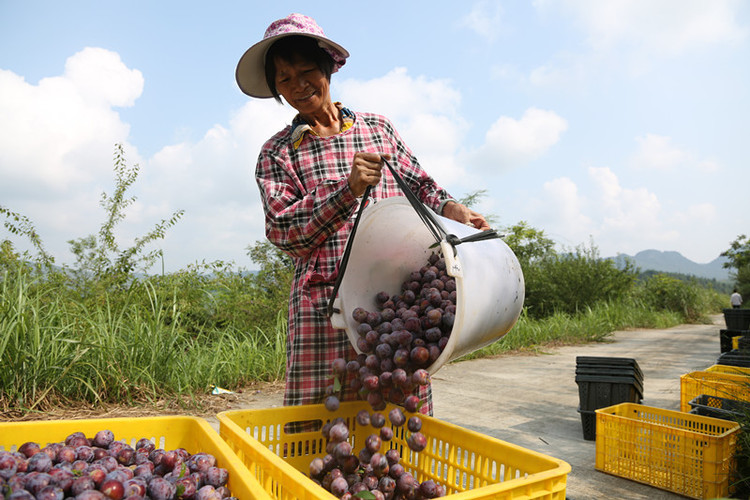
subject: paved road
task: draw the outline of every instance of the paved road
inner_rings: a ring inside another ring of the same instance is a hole
[[[577,411],[579,400],[575,371],[577,356],[601,356],[634,358],[644,373],[644,405],[679,411],[680,389],[679,378],[682,374],[711,366],[720,354],[719,329],[724,327],[723,316],[715,316],[713,325],[684,325],[664,330],[639,330],[615,332],[613,342],[549,349],[546,354],[531,356],[507,356],[449,364],[433,376],[435,417],[566,461],[573,467],[567,481],[567,495],[570,500],[599,499],[660,500],[684,498],[680,496],[594,470],[595,442],[584,440],[580,415]]]
[[[680,499],[684,497],[594,470],[595,442],[584,440],[580,415],[577,411],[579,400],[575,371],[577,356],[602,356],[634,358],[644,373],[644,405],[679,411],[680,387],[679,378],[682,374],[712,366],[720,353],[719,329],[724,328],[723,315],[714,316],[712,325],[685,325],[663,330],[638,330],[615,332],[611,342],[547,349],[543,355],[515,355],[453,363],[443,367],[433,378],[435,417],[568,462],[572,468],[567,481],[567,495],[570,500],[605,499],[654,500]],[[281,391],[260,392],[237,409],[280,406],[282,401]],[[219,423],[209,418],[214,427]]]

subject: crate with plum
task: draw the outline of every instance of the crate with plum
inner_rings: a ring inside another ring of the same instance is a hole
[[[268,496],[234,453],[204,419],[177,416],[171,417],[123,418],[16,422],[0,423],[0,498],[19,500],[60,500],[73,497],[77,500],[147,500],[191,499],[195,500],[246,499],[264,499]]]

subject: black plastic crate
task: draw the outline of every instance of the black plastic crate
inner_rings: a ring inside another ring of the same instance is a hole
[[[632,377],[642,383],[643,378],[634,368],[620,367],[594,367],[586,365],[581,366],[577,366],[575,373],[576,375],[599,376],[617,376]]]
[[[750,403],[714,396],[706,395],[700,395],[690,401],[689,403],[691,407],[690,413],[728,420],[738,421],[745,418],[750,417]]]
[[[579,394],[579,406],[582,411],[593,411],[597,409],[621,403],[641,403],[643,396],[643,388],[638,386],[632,377],[628,380],[624,377],[617,380],[606,381],[593,379],[589,380],[579,380],[578,376],[576,382],[578,384]],[[616,379],[616,377],[610,377]]]
[[[596,415],[595,411],[590,411],[582,410],[579,406],[578,411],[580,413],[582,425],[583,437],[584,440],[592,441],[596,439]]]
[[[731,366],[743,367],[745,368],[750,367],[750,352],[737,350],[732,350],[721,355],[719,357],[716,362],[716,364]]]
[[[750,331],[746,330],[721,329],[719,332],[720,340],[720,352],[724,353],[728,352],[732,350],[732,338],[737,336],[741,336],[750,335]]]
[[[636,360],[632,358],[610,357],[578,356],[576,359],[576,366],[579,367],[626,368],[631,368],[635,370],[637,376],[642,380],[643,378],[643,374]]]
[[[728,308],[723,310],[727,329],[734,330],[750,330],[750,309],[740,309]]]

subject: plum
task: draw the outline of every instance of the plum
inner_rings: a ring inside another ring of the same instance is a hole
[[[393,448],[388,450],[385,454],[386,458],[391,466],[400,462],[401,456],[400,458],[400,453],[397,448]]]
[[[415,385],[426,386],[430,383],[430,376],[428,371],[420,368],[414,371],[412,375],[412,380]]]
[[[393,478],[388,475],[379,478],[378,489],[388,498],[392,497],[395,491],[396,487],[396,482]]]
[[[409,355],[410,361],[414,363],[417,366],[425,366],[429,360],[429,350],[423,346],[419,346],[412,349]]]
[[[365,323],[365,322],[367,318],[367,312],[364,308],[360,307],[356,307],[352,312],[352,318],[358,323]]]
[[[332,426],[329,432],[330,440],[337,443],[345,441],[349,436],[349,431],[345,423],[339,422]]]
[[[136,450],[140,450],[142,449],[148,452],[149,452],[155,449],[155,444],[149,440],[150,439],[143,437],[145,438],[141,438],[137,441],[135,446]]]
[[[26,442],[18,447],[18,452],[22,453],[27,459],[35,455],[41,451],[40,445],[35,442]]]
[[[26,490],[17,490],[12,493],[8,496],[8,500],[35,500],[35,496],[31,493]]]
[[[379,434],[382,441],[387,442],[392,440],[394,436],[394,433],[392,428],[383,426],[385,427],[380,427],[380,432]]]
[[[400,463],[396,463],[391,465],[389,472],[389,476],[396,480],[398,480],[405,472],[405,468]]]
[[[316,456],[311,462],[309,466],[309,476],[312,478],[317,478],[321,476],[323,472],[324,468],[324,463],[322,458]]]
[[[420,431],[422,426],[422,421],[420,417],[416,416],[412,416],[408,419],[407,424],[407,429],[412,433]]]
[[[396,480],[397,486],[397,491],[401,493],[404,496],[412,496],[416,493],[417,483],[413,476],[409,472],[405,472]]]
[[[7,480],[16,473],[18,467],[17,462],[15,458],[10,452],[4,451],[0,451],[0,478]]]
[[[227,484],[228,480],[228,473],[227,469],[219,467],[209,467],[206,471],[204,475],[204,483],[218,488]],[[339,443],[340,445],[344,443]]]
[[[122,482],[116,479],[106,479],[101,485],[99,489],[103,493],[109,498],[113,500],[121,500],[124,496],[125,487]]]
[[[114,433],[110,430],[105,429],[97,432],[91,441],[92,446],[103,448],[108,448],[110,444],[114,441]]]
[[[349,486],[345,478],[341,477],[333,479],[330,486],[330,490],[332,494],[340,498],[347,492]]]
[[[417,452],[421,452],[426,447],[427,441],[425,436],[420,432],[413,432],[407,439],[407,444],[411,450]]]
[[[378,412],[376,412],[371,415],[371,425],[374,427],[379,429],[385,425],[385,417],[382,413]]]
[[[419,488],[419,492],[423,498],[428,499],[436,498],[438,495],[438,488],[436,483],[431,479],[427,479],[420,484]]]
[[[332,363],[332,368],[334,375],[338,375],[340,376],[346,374],[346,367],[347,361],[342,358],[335,358]]]
[[[389,420],[394,426],[399,427],[403,426],[406,420],[404,414],[400,408],[393,408],[388,415]]]
[[[63,490],[59,486],[55,485],[48,485],[40,490],[36,495],[36,500],[63,500],[65,495]],[[113,500],[119,500],[118,498]]]
[[[76,495],[75,500],[108,500],[106,496],[101,491],[97,490],[88,490]]]
[[[28,461],[27,470],[30,472],[36,471],[37,472],[47,472],[51,469],[53,464],[51,459],[47,453],[40,452],[30,457]]]
[[[382,441],[379,435],[375,434],[370,434],[365,440],[365,446],[371,453],[375,453],[379,451],[382,445]]]
[[[92,478],[88,476],[82,476],[75,478],[71,485],[70,490],[71,494],[76,496],[85,491],[90,490],[95,490],[96,486]]]
[[[124,490],[124,498],[135,496],[145,497],[147,492],[147,482],[142,479],[134,478],[128,480],[123,484]]]
[[[167,480],[161,477],[155,477],[148,483],[147,490],[148,495],[154,500],[171,500],[176,492],[176,487]],[[213,487],[211,487],[212,491]]]
[[[338,410],[340,405],[339,398],[334,395],[329,395],[325,400],[325,406],[328,411],[334,412]]]
[[[336,460],[340,462],[347,458],[347,457],[351,455],[352,451],[352,447],[350,443],[346,441],[337,443],[334,447],[332,455],[336,458]]]
[[[75,448],[76,455],[76,459],[84,461],[88,463],[93,462],[94,458],[94,454],[93,450],[90,446],[86,445],[81,445]]]

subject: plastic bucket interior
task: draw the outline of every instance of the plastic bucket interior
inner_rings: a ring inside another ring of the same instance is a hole
[[[454,253],[453,247],[446,242],[435,248],[429,248],[437,241],[405,197],[392,197],[367,206],[364,210],[355,234],[349,259],[334,306],[339,312],[333,314],[331,320],[334,327],[345,330],[351,343],[357,351],[357,323],[352,317],[352,311],[359,306],[371,311],[377,311],[375,297],[378,292],[385,291],[391,295],[400,293],[402,284],[411,272],[425,265],[431,253],[443,249],[443,253]],[[521,312],[525,294],[523,274],[516,256],[500,237],[480,241],[463,243],[456,246],[454,258],[446,257],[447,272],[456,279],[457,302],[455,320],[449,340],[441,355],[427,370],[432,374],[446,363],[498,340],[514,326]],[[461,237],[477,233],[477,229],[440,216],[435,216],[446,232]]]

